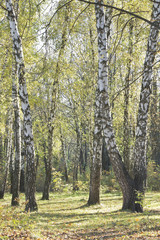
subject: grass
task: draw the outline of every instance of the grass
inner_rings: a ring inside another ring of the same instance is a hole
[[[24,196],[21,195],[21,206],[16,208],[10,206],[11,196],[6,194],[4,200],[0,200],[0,239],[47,239],[115,239],[160,239],[160,193],[147,193],[145,199],[145,206],[143,214],[127,212],[121,211],[122,199],[121,195],[117,194],[101,194],[101,203],[102,204],[88,207],[86,204],[88,197],[87,193],[80,192],[76,193],[51,193],[49,201],[45,200],[45,201],[40,200],[42,194],[37,194],[37,200],[39,208],[38,212],[30,213],[24,213]]]

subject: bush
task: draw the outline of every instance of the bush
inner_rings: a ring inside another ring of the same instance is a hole
[[[102,184],[102,189],[104,189],[105,193],[111,193],[109,192],[119,191],[120,189],[119,185],[115,177],[113,170],[109,170],[111,171],[103,171],[102,175],[101,186]]]
[[[60,171],[56,171],[54,168],[52,174],[52,179],[51,190],[54,191],[63,191],[64,185],[62,180],[62,176],[63,176],[61,172]]]

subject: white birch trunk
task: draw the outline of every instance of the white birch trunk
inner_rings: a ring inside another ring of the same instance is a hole
[[[14,123],[15,141],[15,153],[14,170],[12,186],[12,203],[11,201],[12,206],[19,205],[19,196],[20,178],[21,159],[21,128],[20,123],[21,125],[20,114],[19,100],[18,93],[18,86],[16,66],[14,59],[12,65],[13,65],[12,70],[12,98],[14,114],[15,119],[14,117],[15,125]]]
[[[93,158],[91,159],[90,178],[90,187],[88,204],[90,205],[93,204],[100,203],[100,177],[101,173],[102,157],[102,128],[103,106],[103,101],[102,103],[103,94],[105,87],[105,83],[108,84],[107,81],[107,62],[106,41],[105,22],[105,18],[103,6],[95,5],[96,20],[98,37],[98,60],[99,58],[98,65],[98,84],[96,92],[95,105],[94,127],[93,144]],[[103,1],[99,1],[97,0],[94,2],[99,3],[103,3]]]
[[[98,82],[98,86],[96,96],[95,122],[94,140],[93,159],[91,169],[90,194],[88,204],[94,204],[99,202],[100,175],[101,163],[102,131],[103,133],[107,147],[108,152],[115,174],[120,185],[123,193],[123,208],[129,208],[134,210],[133,201],[134,196],[133,191],[133,182],[126,170],[123,163],[115,141],[115,136],[113,131],[111,113],[109,100],[108,89],[108,72],[107,45],[106,35],[109,39],[109,34],[106,33],[106,30],[104,14],[104,10],[102,6],[97,5],[95,6],[96,14],[97,25],[98,39],[98,51],[99,63]],[[103,1],[96,0],[96,3],[103,3]],[[107,17],[107,11],[106,13],[106,18],[110,18],[110,16]],[[97,196],[95,200],[95,192]],[[108,10],[108,15],[110,12]]]
[[[38,209],[37,204],[35,198],[35,183],[36,179],[35,162],[35,156],[33,138],[32,124],[31,117],[30,105],[29,105],[27,89],[25,77],[25,69],[23,53],[21,38],[18,29],[16,17],[11,0],[6,0],[6,7],[8,12],[8,16],[10,27],[10,31],[13,43],[13,45],[15,56],[16,63],[18,72],[19,88],[19,94],[20,96],[22,109],[24,117],[24,138],[26,150],[27,167],[26,170],[26,205],[25,210],[28,211],[34,211]]]
[[[143,196],[145,191],[146,181],[147,168],[146,157],[146,144],[147,124],[148,114],[150,99],[151,90],[152,76],[152,66],[154,62],[155,56],[157,52],[158,42],[158,36],[159,30],[155,26],[151,26],[148,41],[146,56],[144,63],[144,70],[141,89],[139,105],[137,124],[136,131],[136,137],[134,157],[134,176],[135,186],[137,193],[137,201],[136,207],[137,211],[143,211]],[[155,21],[160,27],[160,0],[155,0],[157,1],[153,2],[152,21]]]

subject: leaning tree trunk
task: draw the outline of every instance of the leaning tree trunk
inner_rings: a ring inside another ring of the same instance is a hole
[[[136,202],[135,204],[137,213],[138,212],[142,212],[143,210],[143,199],[145,191],[146,183],[147,172],[146,155],[146,144],[147,124],[148,114],[150,99],[151,92],[152,72],[152,68],[157,50],[158,40],[158,36],[159,30],[155,26],[151,26],[148,41],[146,56],[144,63],[144,70],[141,89],[139,105],[137,124],[136,131],[135,151],[134,154],[134,178],[136,193]],[[160,0],[153,1],[152,21],[157,22],[157,26],[159,26],[160,28]]]
[[[115,142],[115,138],[112,125],[112,121],[109,100],[108,92],[107,57],[106,36],[109,36],[106,33],[104,12],[104,8],[96,4],[95,6],[97,26],[98,38],[98,44],[99,66],[98,85],[97,89],[96,100],[95,121],[94,142],[94,147],[93,151],[94,151],[92,164],[91,169],[90,192],[88,204],[92,204],[99,203],[99,197],[100,177],[101,157],[102,135],[102,129],[103,133],[107,147],[108,152],[115,174],[120,185],[123,193],[123,209],[130,209],[134,210],[134,184],[128,173],[125,168],[118,150]],[[103,1],[96,0],[96,3],[102,3],[103,5]],[[97,199],[94,198],[96,193]],[[108,28],[108,34],[109,32],[109,26]],[[94,194],[94,189],[96,191]],[[110,14],[110,11],[107,12]]]
[[[145,68],[142,86],[141,98],[140,100],[138,120],[137,129],[137,134],[135,152],[135,159],[139,159],[135,163],[135,176],[134,181],[129,175],[123,163],[115,141],[115,136],[113,130],[112,122],[109,99],[108,90],[107,62],[107,58],[106,37],[104,19],[104,10],[102,6],[96,4],[95,9],[96,7],[97,30],[98,34],[98,42],[99,64],[98,91],[97,89],[98,97],[96,100],[96,105],[98,109],[99,106],[99,113],[95,118],[95,122],[99,120],[96,119],[97,118],[101,119],[101,125],[103,128],[103,132],[109,156],[117,179],[121,188],[123,195],[123,209],[129,209],[133,211],[142,211],[142,204],[137,202],[137,196],[139,196],[139,191],[143,196],[144,189],[143,185],[144,185],[146,179],[145,162],[145,138],[142,133],[146,136],[146,118],[147,114],[146,110],[148,111],[150,90],[149,89],[150,85],[153,60],[156,52],[156,48],[158,32],[158,28],[152,26],[151,29],[148,45],[148,49],[146,58],[145,63]],[[160,0],[154,3],[152,19],[159,21],[158,16],[158,12],[160,8]],[[99,124],[95,129],[95,133],[101,132]],[[103,3],[103,1],[96,0],[96,3]],[[137,191],[136,193],[135,188]]]
[[[8,16],[10,27],[10,31],[13,42],[13,46],[15,55],[16,62],[18,74],[19,86],[19,93],[21,101],[21,105],[24,118],[24,138],[26,150],[26,158],[27,162],[26,171],[26,189],[25,193],[26,199],[26,203],[25,210],[28,211],[34,211],[38,209],[35,197],[35,190],[36,192],[35,185],[36,180],[35,161],[35,155],[33,138],[33,134],[31,116],[31,112],[29,103],[26,83],[25,76],[25,69],[23,53],[22,43],[20,35],[18,29],[17,22],[15,14],[11,0],[6,0],[6,7],[8,12]]]
[[[21,125],[20,112],[19,102],[18,93],[18,88],[17,75],[17,71],[14,60],[13,59],[13,64],[12,75],[13,73],[12,80],[12,96],[14,115],[14,122],[15,122],[14,126],[14,130],[15,136],[14,135],[15,149],[15,153],[14,168],[14,172],[12,182],[12,198],[11,205],[14,206],[19,205],[19,192],[20,180],[21,162],[21,128],[20,123]]]

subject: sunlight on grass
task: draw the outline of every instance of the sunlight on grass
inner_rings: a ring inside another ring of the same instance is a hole
[[[105,237],[112,239],[136,239],[148,236],[148,239],[159,239],[160,235],[159,229],[160,227],[160,193],[147,193],[145,200],[145,210],[143,214],[127,212],[121,211],[122,201],[121,195],[117,194],[101,194],[101,205],[87,206],[88,193],[79,193],[69,194],[61,193],[51,194],[49,202],[40,200],[42,194],[37,194],[37,200],[39,207],[38,212],[32,213],[24,213],[24,207],[25,203],[24,199],[24,195],[21,195],[21,206],[16,208],[10,206],[11,195],[6,195],[4,200],[0,200],[0,239],[66,239],[64,238],[73,239],[101,239],[105,239]]]

